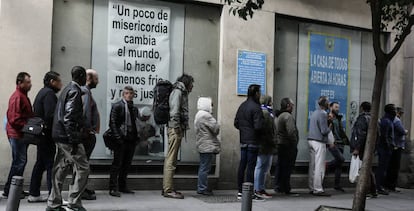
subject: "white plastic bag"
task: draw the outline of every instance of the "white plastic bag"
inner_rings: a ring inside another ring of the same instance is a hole
[[[349,179],[350,183],[354,183],[356,182],[359,175],[359,171],[361,167],[362,163],[362,161],[360,160],[358,155],[353,155],[351,159],[349,174]]]
[[[327,144],[330,145],[334,144],[335,140],[334,136],[332,131],[331,130],[328,134],[327,139],[328,137],[328,141]]]

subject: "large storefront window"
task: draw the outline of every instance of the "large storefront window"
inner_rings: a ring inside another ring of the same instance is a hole
[[[290,97],[296,101],[296,110],[295,114],[300,138],[297,162],[307,162],[309,158],[307,139],[310,115],[318,106],[317,101],[320,95],[328,96],[331,102],[336,100],[340,105],[340,113],[343,117],[343,125],[350,137],[350,130],[358,114],[359,105],[362,101],[371,99],[365,94],[371,92],[374,77],[373,70],[373,64],[366,64],[361,60],[365,59],[369,60],[372,55],[361,54],[372,48],[370,44],[369,33],[362,31],[302,22],[281,18],[277,18],[276,28],[275,57],[275,105],[279,104],[281,98]],[[350,158],[349,149],[345,149],[345,157]],[[326,159],[332,159],[329,155]]]

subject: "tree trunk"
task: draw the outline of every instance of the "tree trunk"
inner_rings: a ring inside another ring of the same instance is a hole
[[[370,185],[370,177],[372,169],[372,164],[376,142],[377,132],[378,118],[380,109],[379,109],[381,97],[382,87],[383,82],[388,62],[376,60],[376,71],[372,100],[371,118],[369,126],[366,147],[365,147],[363,160],[359,178],[354,196],[352,211],[361,211],[365,210],[366,194]]]

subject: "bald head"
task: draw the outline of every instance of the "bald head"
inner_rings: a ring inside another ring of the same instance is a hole
[[[88,69],[86,70],[87,78],[86,85],[91,89],[96,88],[96,87],[98,84],[99,83],[99,79],[97,71],[93,69]]]

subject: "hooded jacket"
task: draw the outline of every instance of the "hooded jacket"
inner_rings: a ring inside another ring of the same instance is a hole
[[[220,142],[217,137],[219,133],[219,125],[216,120],[212,115],[212,102],[211,98],[205,97],[200,97],[198,101],[197,106],[198,111],[195,117],[194,124],[196,135],[196,143],[197,149],[199,153],[214,153],[216,154],[220,152]]]
[[[189,109],[188,108],[188,92],[184,84],[184,83],[177,81],[174,85],[173,91],[171,93],[169,97],[170,115],[170,119],[168,123],[168,127],[171,128],[180,128],[184,130],[185,130],[189,128],[188,119],[189,121],[188,113]]]
[[[27,95],[27,91],[25,91],[18,86],[17,85],[15,92],[11,96],[9,100],[8,108],[7,113],[7,121],[6,130],[8,138],[13,138],[17,139],[22,138],[21,130],[26,123],[29,118],[33,117],[33,113],[31,104],[29,99]]]

